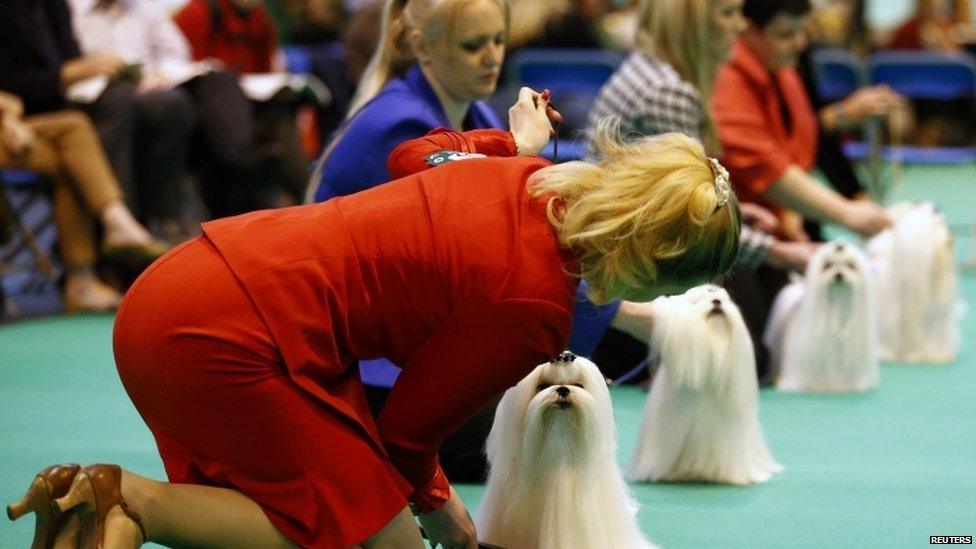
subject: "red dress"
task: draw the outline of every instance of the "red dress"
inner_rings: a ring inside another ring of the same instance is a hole
[[[569,338],[575,286],[575,259],[560,248],[544,213],[544,203],[527,195],[525,179],[549,163],[539,158],[469,159],[418,173],[370,190],[318,204],[257,212],[204,224],[204,235],[170,252],[146,271],[128,293],[117,316],[114,341],[117,364],[123,384],[154,435],[170,481],[234,487],[259,503],[280,532],[302,547],[348,547],[373,535],[403,508],[408,497],[428,508],[439,507],[448,495],[448,483],[438,465],[436,451],[440,441],[495,396],[563,349]],[[430,153],[444,148],[514,150],[506,133],[493,130],[466,134],[442,133],[409,142],[390,157],[394,173],[421,166]],[[355,360],[386,356],[404,369],[375,425],[366,405]]]

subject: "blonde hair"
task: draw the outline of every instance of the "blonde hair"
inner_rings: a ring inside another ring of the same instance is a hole
[[[380,40],[359,82],[357,91],[350,105],[347,118],[351,117],[364,105],[379,93],[390,80],[403,75],[416,60],[407,39],[411,31],[419,30],[424,38],[425,42],[432,43],[453,27],[460,6],[468,0],[386,0],[382,12]],[[496,0],[503,9],[507,27],[509,23],[508,0]]]
[[[569,0],[510,0],[512,14],[508,40],[508,47],[515,49],[523,47],[533,40],[540,37],[543,33],[548,22],[571,11],[572,7]]]
[[[714,33],[711,21],[711,9],[718,0],[640,0],[636,46],[639,51],[658,57],[669,63],[690,83],[697,89],[703,103],[704,124],[701,137],[709,153],[716,156],[721,155],[721,145],[718,139],[716,127],[711,114],[712,99],[718,70],[721,63],[712,52],[712,37]]]
[[[615,122],[605,121],[598,128],[595,143],[602,159],[599,163],[571,162],[547,167],[535,172],[528,182],[531,195],[546,199],[548,220],[556,229],[562,245],[573,250],[579,259],[581,276],[590,286],[590,298],[598,304],[626,294],[628,290],[651,287],[662,280],[695,282],[719,277],[730,269],[738,253],[741,217],[734,194],[721,207],[716,187],[716,176],[701,144],[694,139],[676,132],[643,138],[626,143],[620,140]]]

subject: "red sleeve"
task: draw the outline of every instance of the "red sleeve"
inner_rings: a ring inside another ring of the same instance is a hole
[[[190,46],[194,60],[200,60],[213,57],[211,49],[210,39],[212,31],[211,12],[205,2],[193,0],[177,13],[174,20],[185,36]]]
[[[729,171],[735,186],[744,187],[756,195],[761,194],[780,178],[789,166],[793,163],[786,144],[778,141],[771,131],[775,124],[767,117],[760,92],[747,82],[746,78],[733,67],[725,66],[720,72],[716,86],[717,92],[713,101],[713,112],[723,150],[722,163]]]
[[[387,160],[387,168],[391,179],[396,179],[422,171],[438,164],[434,162],[432,155],[446,152],[461,153],[467,155],[475,154],[489,156],[517,156],[517,148],[512,134],[506,131],[497,129],[483,129],[458,132],[445,128],[436,128],[424,136],[403,142],[392,151]]]
[[[500,393],[515,384],[538,364],[545,362],[564,350],[570,330],[571,312],[549,301],[529,299],[505,299],[457,313],[434,334],[404,368],[393,388],[378,420],[380,435],[392,462],[415,490],[410,498],[426,512],[439,508],[449,497],[449,483],[438,463],[437,450],[441,441]]]

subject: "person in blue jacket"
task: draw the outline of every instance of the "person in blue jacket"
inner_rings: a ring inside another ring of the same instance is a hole
[[[389,181],[386,160],[391,151],[402,142],[421,136],[440,126],[460,131],[504,127],[500,119],[483,100],[495,91],[505,53],[509,14],[508,0],[386,0],[382,16],[380,41],[361,80],[346,120],[322,154],[306,194],[306,202],[316,202],[361,191]],[[581,284],[574,315],[570,349],[581,355],[591,355],[605,332],[611,325],[646,342],[650,332],[651,314],[648,304],[616,302],[598,308],[585,299],[585,284]],[[383,359],[359,364],[366,386],[390,387],[398,374],[399,369]],[[524,128],[518,127],[518,120],[509,119],[510,129],[518,144]],[[475,454],[469,457],[480,459],[480,446],[463,443]],[[472,432],[472,437],[482,441],[486,433]]]

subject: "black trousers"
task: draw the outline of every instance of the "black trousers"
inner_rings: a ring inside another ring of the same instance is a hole
[[[194,119],[192,98],[182,89],[163,90],[140,93],[129,83],[112,83],[93,104],[75,105],[89,115],[100,137],[107,156],[125,193],[127,204],[139,219],[146,222],[152,219],[175,219],[179,214],[178,188],[187,174],[187,156]]]
[[[255,209],[259,206],[252,199],[252,188],[256,183],[258,162],[253,153],[256,133],[254,109],[239,87],[234,73],[227,71],[217,71],[198,77],[182,86],[192,95],[197,122],[193,138],[192,163],[199,176],[200,188],[204,202],[213,217],[226,217]]]

